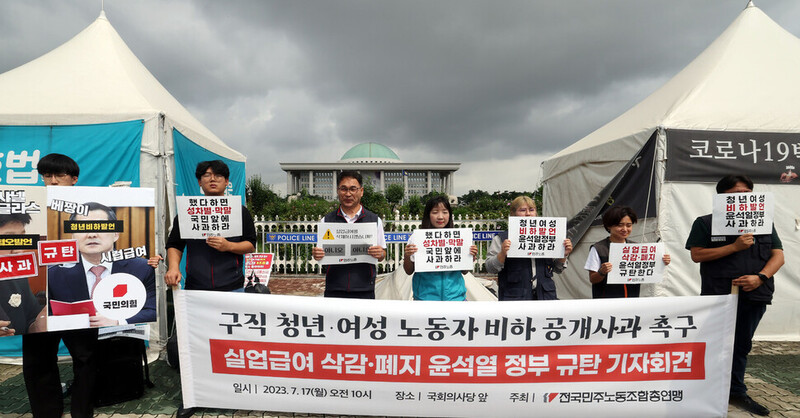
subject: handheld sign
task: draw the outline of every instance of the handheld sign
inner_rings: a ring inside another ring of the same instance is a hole
[[[326,265],[364,263],[377,264],[378,260],[368,254],[368,247],[377,245],[377,223],[332,223],[320,222],[318,226],[317,245],[325,251],[325,255],[319,264]]]
[[[523,217],[511,216],[508,222],[509,238],[511,245],[507,256],[511,258],[563,258],[565,253],[563,243],[566,238],[566,217]]]
[[[182,239],[204,239],[212,236],[233,237],[242,235],[241,212],[241,196],[232,195],[232,196],[176,196],[178,220]]]
[[[664,243],[611,243],[609,250],[609,261],[613,266],[607,277],[608,284],[628,284],[657,283],[662,281],[664,268],[663,258],[665,251]]]
[[[772,234],[774,203],[773,193],[768,192],[762,193],[730,193],[718,194],[714,196],[712,218],[712,235],[739,235],[750,233],[757,235]]]
[[[413,244],[417,246],[418,250],[414,256],[415,271],[419,272],[442,271],[460,271],[473,269],[473,259],[469,251],[472,244],[472,228],[441,228],[439,229],[418,229],[413,231],[411,239]]]
[[[255,284],[261,283],[267,286],[272,269],[273,253],[250,253],[245,255],[245,268],[244,272],[246,281],[246,285],[250,283]]]

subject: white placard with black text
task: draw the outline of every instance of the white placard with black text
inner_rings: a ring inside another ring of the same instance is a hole
[[[712,235],[740,235],[748,233],[756,235],[772,234],[773,219],[775,202],[772,192],[762,193],[727,193],[714,195],[713,203],[712,226]]]
[[[607,282],[611,284],[628,284],[657,283],[662,281],[664,268],[663,258],[665,251],[664,243],[611,243],[609,250],[609,261],[613,266],[607,277]]]
[[[566,217],[521,217],[511,216],[508,223],[509,238],[511,245],[507,256],[511,258],[563,258],[565,253],[563,244],[566,237]]]
[[[318,226],[317,245],[325,251],[325,255],[319,263],[323,265],[349,264],[356,263],[366,263],[377,264],[377,259],[368,254],[369,247],[377,245],[377,224],[372,222],[366,223],[332,223],[320,222]]]

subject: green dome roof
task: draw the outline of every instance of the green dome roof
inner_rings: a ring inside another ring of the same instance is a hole
[[[350,149],[341,157],[341,161],[352,160],[364,161],[375,160],[389,160],[400,161],[400,160],[396,153],[384,145],[372,142],[367,142],[356,145]]]

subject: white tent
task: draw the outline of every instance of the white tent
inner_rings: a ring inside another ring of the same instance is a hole
[[[631,185],[653,195],[657,216],[639,222],[633,233],[635,240],[644,232],[647,241],[663,240],[673,260],[662,283],[643,287],[642,296],[697,295],[700,289],[699,269],[684,247],[692,222],[698,216],[710,213],[715,180],[727,174],[747,174],[760,166],[796,164],[800,153],[800,40],[780,27],[751,2],[724,32],[691,63],[654,93],[617,118],[543,162],[544,203],[545,215],[571,217],[579,213],[619,172],[627,169],[630,160],[652,137],[655,141],[655,159],[651,191],[647,181]],[[800,339],[800,252],[800,213],[800,196],[797,186],[756,181],[755,191],[772,191],[776,197],[775,224],[784,246],[786,263],[775,277],[776,290],[774,300],[758,329],[758,337],[764,339]],[[588,230],[570,257],[572,262],[558,282],[560,297],[591,298],[588,274],[582,269],[591,244],[607,236],[601,225]],[[691,151],[705,156],[692,161],[699,172],[708,173],[702,181],[671,178],[670,165],[687,158],[672,147],[679,143],[682,134]],[[776,140],[764,142],[771,134]]]
[[[30,62],[0,75],[0,126],[54,126],[104,124],[137,120],[143,121],[140,153],[129,158],[138,159],[140,187],[155,187],[157,209],[156,246],[163,249],[166,228],[170,222],[175,193],[176,169],[174,158],[173,134],[176,130],[195,145],[226,160],[244,163],[246,157],[226,145],[187,111],[156,79],[137,58],[101,12],[100,16],[90,25],[66,43]],[[159,310],[165,319],[164,282],[158,279]],[[166,328],[165,321],[160,321],[161,336]],[[74,147],[79,148],[83,145],[75,142]]]

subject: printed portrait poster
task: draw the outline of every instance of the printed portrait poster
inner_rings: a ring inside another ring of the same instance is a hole
[[[712,235],[740,235],[745,234],[764,235],[772,233],[774,209],[775,202],[772,192],[763,193],[725,193],[715,195],[713,202],[712,225]]]
[[[180,229],[180,235],[182,239],[204,239],[215,236],[228,237],[237,237],[242,235],[241,197],[234,195],[229,196],[176,196],[178,222]]]
[[[273,257],[273,253],[250,253],[245,255],[245,267],[244,271],[245,277],[245,288],[259,284],[267,285],[271,274]]]
[[[413,256],[415,264],[415,271],[421,272],[440,271],[460,271],[473,269],[473,259],[469,252],[473,237],[471,228],[439,228],[435,229],[417,229],[412,232],[411,242],[419,248]]]
[[[320,222],[318,225],[317,246],[324,250],[325,255],[320,261],[320,265],[329,265],[363,263],[377,264],[377,259],[368,254],[369,247],[377,245],[377,223],[332,223]]]
[[[147,258],[155,250],[155,214],[153,189],[121,187],[70,187],[48,186],[47,204],[48,212],[48,241],[75,242],[78,252],[77,261],[48,265],[47,272],[48,331],[97,327],[104,327],[156,321],[156,299],[155,270],[147,264]]]
[[[44,307],[39,301],[44,299],[46,288],[46,269],[38,266],[36,250],[38,242],[45,239],[47,232],[46,191],[45,187],[10,185],[1,185],[0,190],[0,336],[20,335],[28,333],[46,331],[46,316],[42,312]]]
[[[665,266],[662,259],[665,252],[665,247],[663,242],[657,243],[611,243],[609,249],[609,261],[613,266],[607,277],[607,282],[611,284],[628,284],[657,283],[662,281]]]
[[[565,253],[563,244],[566,237],[566,217],[523,217],[511,216],[508,222],[508,235],[511,245],[507,256],[511,258],[563,258]]]

